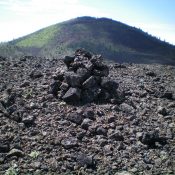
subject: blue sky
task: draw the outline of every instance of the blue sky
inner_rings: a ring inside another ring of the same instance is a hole
[[[175,0],[0,0],[0,41],[6,41],[14,39],[28,34],[47,26],[60,22],[73,18],[81,16],[107,17],[118,21],[123,22],[129,25],[137,27],[159,38],[175,45],[175,10],[172,8],[175,8]]]

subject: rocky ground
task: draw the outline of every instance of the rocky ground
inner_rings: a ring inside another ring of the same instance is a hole
[[[94,56],[80,52],[74,58],[78,57],[76,61],[69,57],[65,57],[64,61],[57,59],[50,60],[45,58],[27,57],[12,60],[7,58],[0,57],[0,170],[0,175],[14,175],[18,174],[23,175],[36,175],[83,174],[128,175],[175,174],[175,67],[171,66],[155,65],[118,64],[110,63],[106,64],[98,60],[101,56]],[[83,65],[91,72],[85,75],[84,71],[80,70],[80,64],[84,58],[87,62]],[[90,62],[97,67],[92,69],[88,66]],[[81,78],[78,74],[83,75],[83,80]]]

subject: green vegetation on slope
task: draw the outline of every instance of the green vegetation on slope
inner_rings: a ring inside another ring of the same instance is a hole
[[[17,41],[15,45],[21,47],[32,47],[41,48],[45,45],[48,44],[51,39],[54,38],[55,34],[58,32],[58,28],[57,25],[53,25],[49,27],[48,27],[37,32],[29,35],[25,37],[18,40]]]
[[[8,43],[1,43],[0,46],[0,56],[9,57],[9,56],[16,57],[21,56],[25,53],[22,51],[20,51],[20,48],[14,45],[12,45]]]

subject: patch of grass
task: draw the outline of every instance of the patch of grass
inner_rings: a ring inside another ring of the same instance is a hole
[[[49,41],[53,39],[55,34],[56,33],[57,33],[59,29],[57,25],[53,25],[53,26],[48,27],[39,31],[29,35],[25,37],[21,40],[19,40],[16,44],[17,46],[22,47],[33,47],[40,48],[49,43]]]
[[[16,164],[12,165],[5,173],[5,175],[19,175],[19,170]]]
[[[29,155],[31,158],[35,159],[41,154],[37,151],[32,151]]]

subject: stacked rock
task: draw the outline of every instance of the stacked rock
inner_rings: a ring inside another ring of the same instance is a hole
[[[119,85],[116,81],[112,80],[108,77],[109,73],[109,67],[103,62],[102,57],[101,55],[93,55],[90,53],[82,49],[78,49],[75,53],[75,55],[73,56],[65,56],[64,61],[67,67],[67,71],[63,72],[60,72],[55,75],[55,80],[56,80],[51,86],[51,91],[54,95],[58,95],[59,93],[59,97],[65,102],[73,104],[82,103],[99,102],[99,103],[115,101],[117,102],[118,94],[117,90]]]

